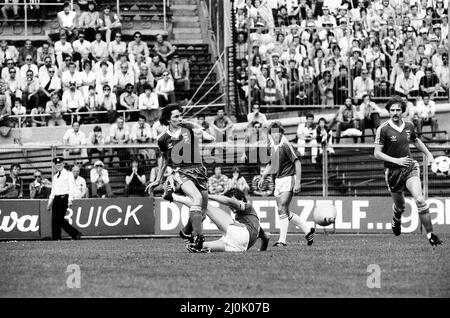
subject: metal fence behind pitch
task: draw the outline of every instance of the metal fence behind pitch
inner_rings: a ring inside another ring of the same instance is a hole
[[[108,170],[111,183],[112,192],[114,196],[125,196],[129,194],[137,195],[137,193],[126,193],[125,177],[131,173],[131,162],[135,157],[139,162],[139,172],[145,175],[147,185],[155,176],[156,170],[152,171],[158,164],[158,158],[159,152],[156,144],[130,144],[120,145],[107,144],[103,145],[84,145],[78,146],[56,145],[3,146],[0,152],[0,164],[8,175],[11,163],[18,163],[22,166],[21,173],[24,184],[24,198],[29,196],[29,184],[34,181],[33,174],[36,169],[40,170],[43,176],[50,180],[53,172],[52,159],[56,156],[64,156],[69,169],[74,165],[79,165],[81,169],[81,174],[86,180],[90,189],[90,171],[99,159],[104,163],[104,169]],[[384,179],[383,163],[373,157],[373,145],[357,144],[340,144],[332,146],[334,154],[319,146],[317,163],[311,163],[311,145],[305,145],[305,155],[301,158],[302,166],[302,187],[301,196],[378,196],[385,197],[389,195]],[[235,167],[239,167],[242,175],[250,186],[254,176],[258,174],[260,167],[267,162],[267,158],[253,156],[251,152],[265,147],[239,142],[202,144],[203,161],[208,170],[208,176],[212,176],[214,167],[218,165],[222,166],[222,173],[230,178]],[[423,154],[412,148],[413,156],[419,163],[421,168],[421,177],[424,194],[429,197],[450,197],[450,176],[436,175],[425,160]],[[435,157],[450,155],[450,145],[443,145],[429,147]],[[244,153],[253,158],[258,158],[256,162],[243,159]],[[140,191],[139,195],[149,195]]]

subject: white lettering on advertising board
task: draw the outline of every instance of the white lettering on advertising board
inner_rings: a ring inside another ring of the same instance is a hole
[[[73,223],[74,214],[75,214],[75,222],[76,226],[82,229],[92,226],[98,227],[101,220],[105,226],[112,227],[117,226],[123,222],[123,226],[127,226],[130,222],[134,222],[137,226],[141,224],[136,214],[143,209],[143,204],[135,206],[127,205],[124,212],[121,207],[117,205],[109,205],[103,208],[102,206],[94,207],[90,207],[88,213],[82,213],[84,212],[82,207],[77,207],[75,213],[72,209],[68,209],[68,212],[65,217],[71,225]],[[95,222],[92,224],[94,217],[95,214]]]
[[[2,211],[0,209],[0,215],[1,219],[0,226],[0,231],[6,232],[10,232],[16,228],[21,232],[35,232],[39,230],[39,215],[24,215],[20,217],[17,212],[11,211],[9,215],[2,215]]]

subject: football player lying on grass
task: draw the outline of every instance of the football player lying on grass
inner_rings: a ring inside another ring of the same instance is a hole
[[[203,248],[213,252],[244,252],[252,247],[259,237],[262,239],[260,250],[265,251],[268,245],[269,239],[262,228],[260,226],[259,219],[252,205],[248,202],[243,192],[238,189],[230,189],[223,195],[209,195],[209,199],[217,202],[230,208],[235,214],[235,220],[225,211],[208,203],[206,214],[218,228],[224,236],[218,240],[204,242]],[[183,204],[189,207],[192,203],[188,197],[172,193],[173,189],[169,181],[165,187],[166,192],[164,196],[167,200]],[[186,247],[190,252],[196,252],[198,251],[190,246],[194,243],[189,242]]]

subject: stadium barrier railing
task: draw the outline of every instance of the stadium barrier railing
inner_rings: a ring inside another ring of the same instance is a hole
[[[322,229],[329,232],[344,233],[390,233],[391,201],[383,179],[382,161],[376,161],[370,155],[373,151],[373,145],[338,144],[333,146],[335,153],[329,155],[325,149],[318,165],[310,165],[309,160],[310,149],[306,149],[306,156],[301,159],[305,181],[302,185],[301,193],[293,198],[293,210],[314,226],[312,215],[315,207],[322,202],[330,202],[334,204],[338,212],[335,224]],[[156,235],[176,235],[181,225],[186,223],[189,213],[188,209],[180,205],[167,202],[156,196],[128,194],[121,192],[125,185],[125,172],[130,170],[131,155],[121,160],[105,161],[104,169],[109,170],[110,182],[116,184],[113,197],[109,197],[106,192],[97,198],[87,198],[74,200],[74,205],[65,217],[88,237],[146,237]],[[47,239],[51,233],[51,218],[46,209],[47,199],[27,200],[8,198],[1,198],[0,203],[0,240],[23,239]],[[93,149],[100,146],[30,145],[2,148],[0,155],[0,164],[7,172],[12,162],[21,164],[24,187],[28,187],[34,169],[40,169],[44,177],[50,178],[52,171],[51,159],[75,148]],[[436,232],[448,231],[450,220],[446,213],[450,207],[449,193],[450,181],[448,174],[439,175],[431,172],[423,155],[412,149],[414,158],[421,164],[421,177],[424,193],[430,208]],[[278,232],[275,196],[257,197],[250,195],[250,200],[261,218],[262,226],[271,232]],[[421,228],[415,203],[411,198],[407,197],[407,207],[403,222],[404,233],[421,233]],[[68,154],[65,161],[70,165],[79,163],[85,166],[84,175],[89,187],[89,172],[99,155],[85,157]],[[239,153],[251,145],[234,142],[205,144],[203,149],[220,148],[228,148],[225,153]],[[111,150],[157,150],[156,144],[130,145],[101,145]],[[450,146],[439,146],[428,146],[435,156],[449,156]],[[205,234],[219,234],[216,228],[208,218],[204,224]],[[307,178],[316,178],[319,192],[310,191]],[[219,164],[224,168],[228,163],[217,163],[213,161],[207,164],[209,170]],[[147,167],[153,167],[158,163],[155,157]],[[349,187],[348,192],[336,192],[343,187]],[[231,162],[230,168],[241,164],[238,162]],[[296,228],[290,227],[289,232],[297,232]],[[368,193],[365,187],[369,187],[372,193]],[[84,164],[83,159],[90,160]],[[258,168],[262,164],[256,163]]]
[[[61,2],[52,3],[42,2],[38,4],[34,4],[29,2],[29,0],[22,0],[17,3],[10,3],[0,2],[0,6],[4,6],[7,5],[11,7],[15,6],[20,7],[24,15],[23,19],[14,19],[16,18],[6,20],[6,21],[17,22],[24,22],[24,31],[25,39],[29,34],[29,30],[28,32],[30,22],[49,21],[54,21],[54,19],[47,19],[47,18],[36,20],[32,20],[28,17],[29,13],[29,6],[34,6],[55,7],[62,8],[63,3]],[[163,6],[163,27],[164,31],[167,31],[167,10],[168,0],[162,0]],[[116,12],[117,16],[121,17],[121,11],[120,0],[116,0]],[[74,0],[69,0],[72,10],[74,7]]]

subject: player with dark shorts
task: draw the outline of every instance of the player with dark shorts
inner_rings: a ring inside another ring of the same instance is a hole
[[[190,214],[187,231],[192,232],[190,240],[193,244],[193,248],[198,252],[203,252],[204,235],[202,233],[202,220],[204,216],[208,200],[206,169],[202,163],[200,144],[202,138],[206,140],[214,140],[214,137],[210,135],[197,126],[191,123],[183,121],[182,114],[183,108],[177,104],[170,104],[163,109],[160,119],[161,124],[169,127],[158,136],[158,145],[162,153],[162,159],[160,162],[160,168],[156,179],[149,187],[154,187],[160,184],[164,172],[168,166],[172,167],[175,180],[180,184],[181,191],[192,200],[192,205],[190,208]]]
[[[278,212],[280,221],[280,235],[278,241],[273,245],[277,247],[285,247],[289,223],[291,221],[305,233],[305,237],[308,245],[312,245],[314,237],[315,229],[308,227],[305,221],[300,218],[300,216],[290,211],[289,208],[293,195],[300,193],[301,183],[301,165],[299,157],[293,147],[284,135],[284,129],[279,120],[271,123],[268,129],[269,150],[271,155],[272,161],[267,167],[260,181],[259,187],[262,187],[266,175],[275,171],[275,189],[274,194],[277,199]]]
[[[235,220],[228,213],[221,209],[208,204],[206,214],[218,228],[223,235],[219,240],[204,242],[203,248],[209,252],[244,252],[250,249],[260,237],[262,241],[260,251],[264,251],[268,248],[269,239],[260,225],[259,219],[256,212],[241,190],[234,188],[225,192],[225,195],[209,195],[209,199],[217,202],[230,208],[235,214]],[[173,193],[173,182],[172,185],[166,184],[165,189],[166,193],[169,193],[169,200],[183,204],[190,207],[192,203],[190,199],[184,196]],[[187,244],[188,250],[192,244]]]
[[[435,233],[434,235],[428,206],[425,201],[422,190],[419,165],[412,157],[409,145],[413,143],[415,147],[426,155],[430,165],[434,160],[432,154],[417,136],[413,123],[403,120],[402,115],[406,110],[406,103],[400,96],[394,96],[385,104],[391,118],[378,128],[376,133],[374,154],[375,158],[379,159],[384,161],[385,173],[385,179],[390,193],[393,200],[393,211],[392,230],[396,236],[401,235],[401,216],[405,209],[405,203],[404,190],[408,189],[414,199],[418,209],[420,219],[425,228],[429,242],[433,247],[443,243]]]

